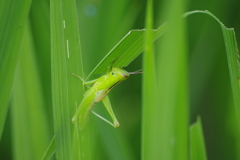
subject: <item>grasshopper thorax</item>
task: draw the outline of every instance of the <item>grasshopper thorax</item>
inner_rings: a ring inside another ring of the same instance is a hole
[[[126,80],[130,75],[127,71],[121,68],[113,67],[111,72],[109,73],[118,79],[122,81],[122,80]]]

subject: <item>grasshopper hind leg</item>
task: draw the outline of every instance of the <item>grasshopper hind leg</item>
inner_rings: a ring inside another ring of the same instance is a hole
[[[119,127],[120,125],[118,121],[116,121],[113,123],[101,116],[92,110],[91,112],[96,116],[102,120],[109,124],[115,128]]]
[[[120,125],[113,111],[110,101],[108,96],[106,95],[102,100],[103,103],[106,109],[110,115],[113,121],[113,123],[110,122],[111,125],[116,128],[117,127],[121,126]]]

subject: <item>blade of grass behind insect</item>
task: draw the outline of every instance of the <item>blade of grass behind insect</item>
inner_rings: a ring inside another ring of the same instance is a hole
[[[57,159],[63,160],[67,159],[71,159],[71,139],[70,120],[68,100],[68,88],[67,69],[66,58],[67,60],[66,43],[64,37],[63,24],[63,11],[62,6],[63,8],[62,0],[58,1],[59,0],[51,0],[50,3],[50,8],[51,30],[51,58],[52,90],[53,112],[54,124],[54,128],[56,139],[56,146],[55,150]]]
[[[232,90],[234,102],[236,113],[237,116],[239,129],[240,129],[240,108],[239,110],[240,102],[240,98],[239,79],[240,75],[239,64],[239,55],[237,43],[234,30],[233,28],[229,28],[225,27],[223,23],[216,17],[211,13],[208,11],[199,11],[198,10],[194,11],[188,12],[184,14],[184,17],[186,17],[192,14],[197,13],[203,13],[208,15],[215,19],[220,25],[222,30],[224,41],[226,49],[227,58],[230,76],[230,78]]]
[[[31,2],[30,0],[11,1],[7,0],[2,0],[0,3],[0,19],[1,23],[0,28],[0,100],[1,104],[0,111],[0,140],[1,138],[2,132],[4,125],[7,112],[8,108],[11,91],[12,87],[13,77],[16,65],[18,58],[23,32],[26,20],[29,10]]]
[[[190,154],[191,160],[207,160],[207,157],[205,147],[204,138],[202,128],[201,118],[199,117],[197,117],[197,121],[192,125],[190,127]]]
[[[129,65],[133,60],[143,52],[143,49],[145,30],[132,30],[127,33],[112,49],[99,63],[88,76],[87,78],[89,78],[92,74],[99,73],[105,73],[108,66],[112,64],[113,60],[114,62],[113,66],[118,67],[125,67]],[[167,28],[167,24],[166,23],[162,25],[156,30],[151,30],[151,31],[153,35],[152,42],[153,42],[157,39],[165,32]]]
[[[158,123],[159,119],[157,101],[157,91],[156,76],[155,69],[153,43],[152,45],[153,34],[151,31],[153,24],[153,16],[152,18],[153,11],[152,0],[148,0],[147,3],[146,17],[145,24],[147,31],[146,29],[145,36],[145,51],[143,55],[143,71],[144,69],[143,78],[143,95],[142,93],[143,98],[142,121],[142,156],[141,156],[143,160],[152,159],[160,159],[159,145],[161,144],[159,137],[161,130],[159,127]]]
[[[12,121],[13,148],[14,158],[19,160],[23,159],[25,160],[40,159],[42,156],[47,146],[50,139],[50,135],[48,123],[46,117],[46,112],[44,108],[43,94],[42,94],[36,62],[34,55],[34,47],[32,41],[32,36],[30,26],[28,22],[23,38],[23,44],[21,48],[21,55],[16,72],[14,84],[13,95],[13,101],[11,110],[12,116],[11,115]]]
[[[188,101],[187,72],[187,51],[185,35],[185,24],[184,19],[181,19],[181,15],[184,11],[184,9],[186,4],[186,0],[176,1],[173,0],[164,2],[166,3],[162,5],[161,20],[167,20],[169,23],[169,27],[168,31],[163,35],[159,44],[157,48],[158,54],[157,62],[158,97],[158,103],[159,111],[158,110],[159,121],[158,122],[161,129],[161,133],[159,134],[160,142],[159,148],[159,152],[161,152],[161,159],[168,160],[174,159],[175,160],[179,160],[188,159]]]
[[[53,91],[54,119],[56,142],[56,152],[57,158],[62,159],[76,159],[81,147],[81,153],[84,153],[84,159],[89,159],[90,156],[88,144],[88,130],[79,133],[79,137],[84,138],[84,141],[80,141],[80,144],[72,148],[72,141],[79,141],[75,133],[72,140],[71,137],[72,134],[71,129],[73,130],[73,124],[71,123],[71,119],[76,109],[80,103],[82,95],[83,90],[82,83],[75,77],[71,75],[74,73],[82,77],[83,77],[82,59],[81,57],[80,40],[78,28],[77,14],[75,0],[68,1],[66,0],[60,1],[51,1],[50,9],[51,13],[51,27],[52,41],[51,39],[52,47],[52,81]]]
[[[82,77],[84,77],[81,51],[79,31],[78,20],[77,16],[76,1],[74,0],[63,0],[63,9],[64,33],[64,37],[66,44],[66,50],[68,55],[67,62],[68,89],[68,97],[69,101],[70,113],[71,119],[74,114],[77,108],[81,102],[81,100],[83,93],[83,88],[82,81],[72,75],[72,73],[76,74]],[[89,134],[88,127],[81,131],[80,132],[79,127],[77,122],[74,126],[72,123],[72,129],[74,129],[74,133],[72,132],[73,136],[72,141],[72,155],[73,159],[77,159],[86,160],[90,159],[90,149]]]

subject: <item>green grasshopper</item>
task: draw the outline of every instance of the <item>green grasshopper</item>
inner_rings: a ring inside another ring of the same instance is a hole
[[[81,77],[76,75],[73,72],[72,74],[80,79],[86,85],[94,84],[93,85],[93,86],[84,93],[84,96],[77,110],[72,119],[73,122],[76,122],[78,120],[80,126],[80,130],[81,130],[85,127],[88,120],[88,116],[90,112],[90,111],[98,117],[111,125],[116,128],[120,126],[120,125],[112,109],[110,101],[107,95],[113,88],[115,86],[121,82],[127,79],[130,75],[131,74],[136,74],[143,73],[139,70],[134,72],[128,72],[124,69],[110,66],[106,74],[102,76],[99,78],[89,81],[85,82]],[[113,121],[113,123],[107,120],[93,111],[92,110],[93,106],[97,103],[101,101],[101,99],[106,109],[110,115]]]

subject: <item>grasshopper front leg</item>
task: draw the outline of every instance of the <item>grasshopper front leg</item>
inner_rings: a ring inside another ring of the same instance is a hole
[[[98,79],[98,78],[90,81],[86,81],[81,77],[73,73],[72,74],[72,75],[80,79],[83,83],[83,84],[88,85],[95,83]]]

